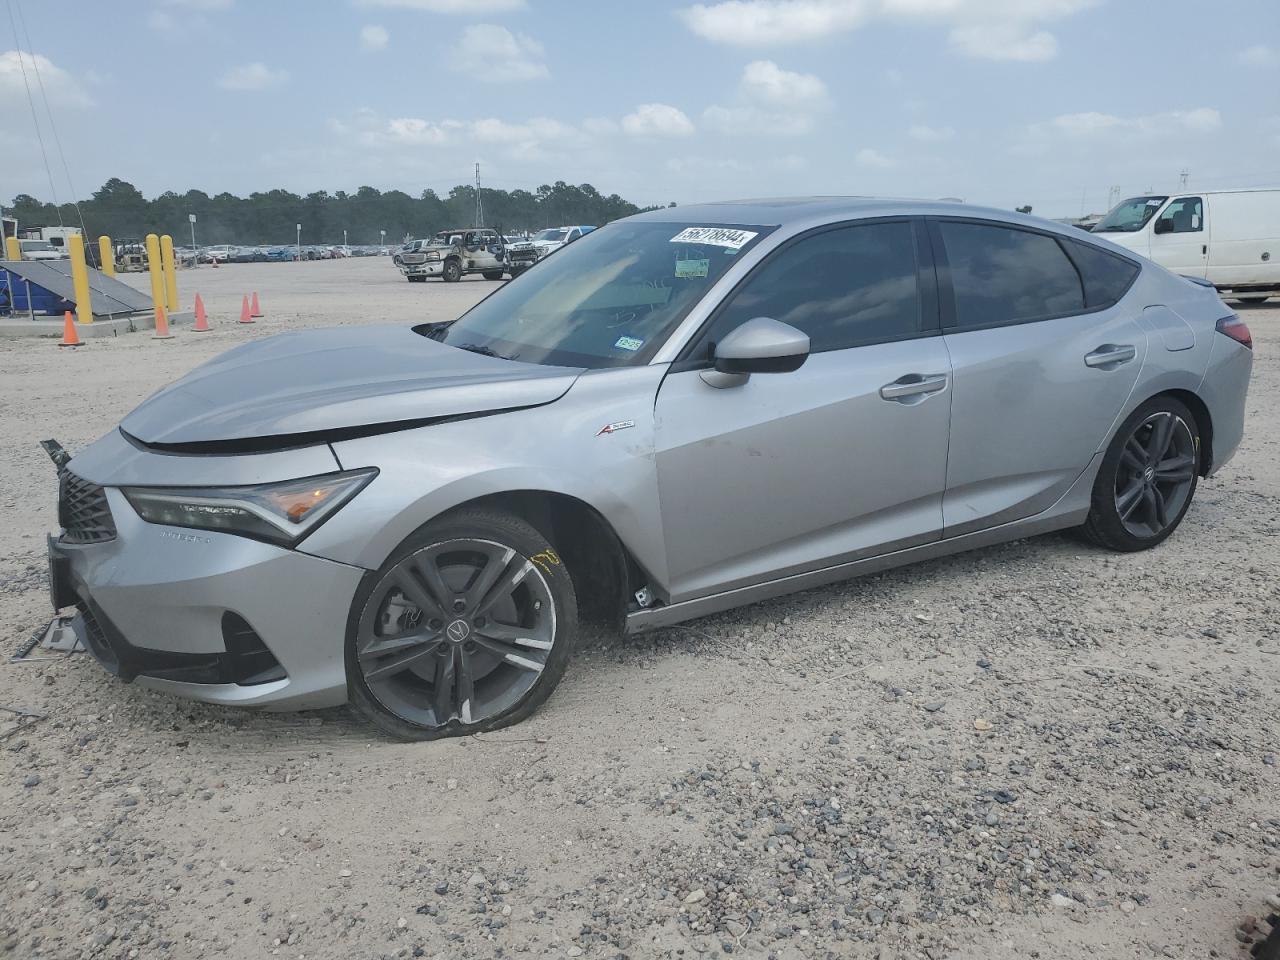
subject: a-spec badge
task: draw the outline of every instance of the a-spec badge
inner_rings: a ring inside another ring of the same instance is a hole
[[[611,423],[604,426],[599,430],[596,436],[607,435],[626,429],[631,428],[635,426],[635,420],[625,420]]]

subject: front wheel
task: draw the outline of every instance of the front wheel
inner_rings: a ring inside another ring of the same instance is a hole
[[[345,661],[352,704],[384,731],[405,740],[430,740],[496,729],[528,718],[550,695],[565,672],[577,635],[577,603],[572,581],[557,552],[532,526],[515,517],[491,511],[465,510],[430,523],[408,538],[378,571],[367,574],[357,592],[349,619]]]
[[[456,282],[460,280],[462,276],[462,269],[459,261],[455,259],[451,259],[444,262],[442,273],[443,280],[447,282]]]
[[[1171,397],[1155,397],[1142,405],[1122,423],[1103,459],[1094,485],[1090,512],[1082,530],[1089,540],[1113,550],[1127,552],[1148,549],[1162,542],[1178,527],[1190,505],[1198,484],[1200,457],[1200,435],[1195,417],[1185,405]]]

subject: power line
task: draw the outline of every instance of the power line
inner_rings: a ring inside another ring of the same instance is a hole
[[[31,52],[33,68],[44,104],[50,127],[71,195],[71,203],[76,213],[83,234],[87,241],[88,233],[80,207],[74,185],[56,127],[46,91],[44,87],[37,60],[22,9],[20,0],[17,0],[17,14],[27,45],[27,49]],[[61,225],[60,210],[58,219]]]
[[[7,0],[8,15],[13,33],[15,46],[38,142],[58,217],[60,226],[64,225],[62,220],[60,208],[57,198],[57,193],[37,115],[34,99],[32,95],[25,67],[24,56],[13,10],[13,0]],[[33,64],[34,66],[34,53],[32,53]]]

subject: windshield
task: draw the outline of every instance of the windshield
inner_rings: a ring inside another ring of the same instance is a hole
[[[1110,211],[1093,229],[1093,233],[1116,232],[1135,232],[1142,229],[1168,198],[1164,196],[1143,196],[1125,200]]]
[[[707,226],[690,223],[622,221],[597,230],[539,263],[533,270],[500,288],[453,323],[416,328],[421,332],[454,346],[512,360],[541,364],[595,368],[642,364],[649,360],[681,320],[738,257],[775,228],[755,225]]]
[[[542,230],[533,239],[537,241],[542,241],[559,242],[564,240],[567,234],[566,229],[553,229]]]

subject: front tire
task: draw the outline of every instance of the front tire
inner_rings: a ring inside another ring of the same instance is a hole
[[[1198,484],[1200,461],[1200,433],[1195,417],[1185,405],[1170,396],[1158,396],[1144,403],[1127,418],[1116,433],[1104,457],[1094,484],[1090,512],[1081,532],[1097,545],[1121,552],[1145,550],[1160,544],[1177,528],[1189,508]]]
[[[456,259],[450,259],[445,261],[443,266],[442,277],[445,282],[458,282],[462,276],[462,270],[460,262]]]
[[[407,538],[380,569],[365,575],[353,601],[347,629],[346,662],[350,699],[355,708],[385,732],[404,740],[431,740],[492,730],[526,719],[551,695],[564,673],[577,637],[577,602],[571,577],[556,551],[537,530],[519,518],[492,511],[466,510],[435,520]]]

